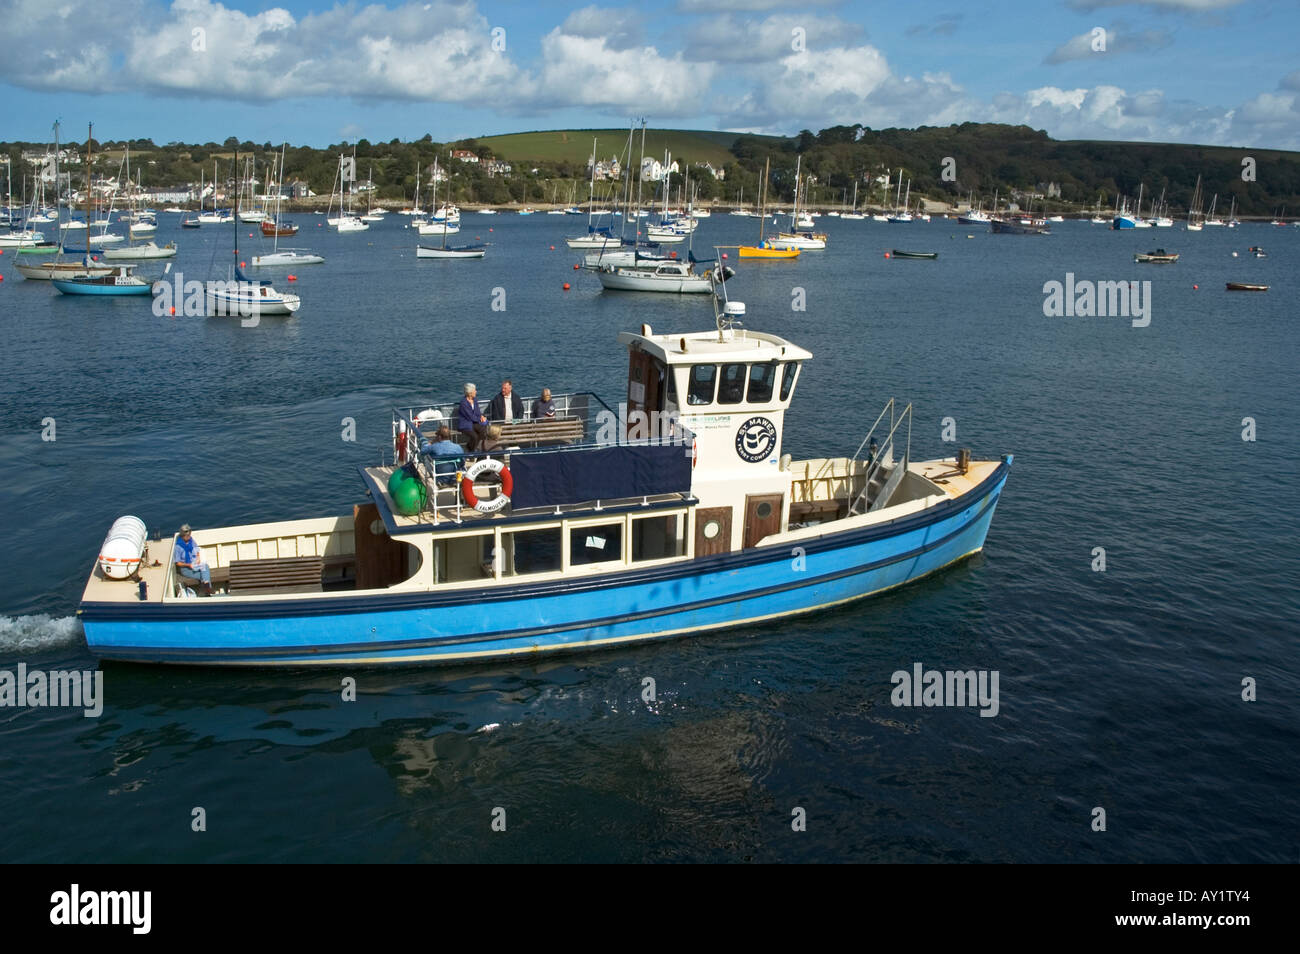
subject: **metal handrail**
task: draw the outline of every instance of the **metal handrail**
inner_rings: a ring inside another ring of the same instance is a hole
[[[887,412],[890,414],[891,425],[888,433],[869,462],[864,475],[863,488],[849,508],[849,514],[854,516],[860,503],[870,509],[872,505],[867,499],[873,479],[880,473],[887,458],[892,459],[895,443],[894,438],[896,433],[906,419],[908,424],[907,433],[907,443],[903,458],[893,466],[906,468],[910,462],[911,421],[913,408],[910,402],[896,418],[893,412],[896,405],[896,399],[891,398],[868,432],[853,459],[856,464],[862,450]]]

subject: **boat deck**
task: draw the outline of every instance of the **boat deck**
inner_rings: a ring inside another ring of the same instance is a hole
[[[147,598],[150,603],[160,602],[163,595],[173,544],[170,536],[167,540],[147,540],[146,558],[142,562],[136,578],[121,580],[108,578],[103,573],[97,560],[82,596],[82,602],[139,603],[139,580],[147,583]],[[156,559],[158,566],[151,565]]]
[[[973,489],[990,476],[1000,466],[1001,461],[972,460],[966,473],[962,474],[957,468],[956,460],[950,458],[910,463],[909,470],[937,484],[949,497],[954,498],[961,496]]]

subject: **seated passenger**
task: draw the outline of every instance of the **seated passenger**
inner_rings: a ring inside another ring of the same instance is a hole
[[[490,452],[498,450],[504,447],[504,443],[501,438],[502,428],[501,424],[493,423],[488,428],[487,435],[478,448],[481,451]]]
[[[555,418],[556,409],[554,400],[552,400],[550,388],[543,388],[540,399],[534,400],[531,412],[531,417],[535,420],[551,420]]]
[[[426,442],[421,449],[425,453],[439,459],[435,460],[434,469],[439,485],[445,486],[454,482],[455,474],[463,465],[463,448],[451,439],[449,428],[444,425],[439,428],[432,443]]]
[[[191,528],[187,523],[180,527],[180,535],[174,547],[173,559],[179,575],[202,583],[206,594],[213,596],[209,566],[203,561],[201,550],[196,542],[192,539]]]
[[[475,449],[486,433],[488,418],[479,411],[476,399],[476,386],[472,383],[466,383],[464,387],[465,396],[458,406],[457,413],[458,430],[466,436],[467,448],[471,451]]]
[[[489,420],[502,421],[509,423],[524,418],[524,405],[518,395],[513,393],[511,379],[505,379],[502,383],[500,392],[490,402],[488,413]]]

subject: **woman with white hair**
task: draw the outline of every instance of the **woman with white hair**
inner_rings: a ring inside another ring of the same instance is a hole
[[[476,400],[477,386],[472,383],[465,383],[464,388],[465,396],[458,406],[457,423],[458,430],[465,435],[467,443],[467,449],[471,451],[477,449],[479,443],[486,435],[488,423],[487,417],[480,412]]]

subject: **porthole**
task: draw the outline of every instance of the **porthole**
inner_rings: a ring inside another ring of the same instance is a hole
[[[760,519],[766,519],[770,517],[772,513],[772,506],[770,502],[761,502],[756,509],[756,516]]]
[[[715,520],[711,520],[706,522],[703,528],[703,534],[705,538],[710,540],[714,539],[720,534],[721,526],[719,522]]]
[[[372,535],[377,536],[385,535],[386,531],[384,523],[379,519],[374,519],[369,528]]]

